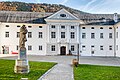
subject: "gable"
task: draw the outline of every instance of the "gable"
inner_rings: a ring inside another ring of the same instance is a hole
[[[56,20],[80,20],[72,14],[66,10],[65,9],[61,9],[61,10],[48,17],[47,19]]]

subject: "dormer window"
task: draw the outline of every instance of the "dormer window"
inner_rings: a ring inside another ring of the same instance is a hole
[[[60,14],[60,17],[66,17],[66,14]]]

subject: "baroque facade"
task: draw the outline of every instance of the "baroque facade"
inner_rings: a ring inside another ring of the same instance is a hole
[[[120,58],[120,43],[119,39],[120,34],[119,29],[120,29],[119,25],[120,25],[119,21],[120,15],[116,14],[118,13],[112,14],[94,14],[84,13],[86,14],[80,13],[71,13],[64,9],[61,9],[61,10],[55,13],[49,13],[29,12],[16,12],[4,11],[0,11],[0,37],[0,53],[3,54],[8,54],[17,53],[19,48],[18,44],[19,42],[19,30],[22,25],[26,26],[28,30],[26,47],[27,49],[27,53],[33,55],[65,55],[70,54],[77,55],[77,54],[79,50],[80,55],[83,56],[119,56]]]

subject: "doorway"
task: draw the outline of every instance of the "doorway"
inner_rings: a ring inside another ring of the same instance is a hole
[[[66,47],[64,46],[63,45],[60,49],[60,55],[66,55]]]

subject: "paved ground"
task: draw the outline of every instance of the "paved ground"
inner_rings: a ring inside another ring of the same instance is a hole
[[[42,76],[43,77],[38,80],[74,80],[73,75],[73,69],[71,65],[72,63],[72,59],[78,58],[75,56],[28,56],[28,59],[31,61],[35,61],[50,62],[57,62],[58,64],[53,67],[46,75]],[[80,57],[80,64],[87,64],[100,65],[115,66],[120,66],[120,58],[108,57]],[[0,58],[5,59],[17,59],[17,57],[13,56],[15,57],[0,57]]]
[[[110,66],[108,65],[113,66],[120,66],[120,56],[119,58],[109,57],[85,57],[81,56],[83,57],[80,56],[80,62],[79,60],[80,64],[86,64],[101,65],[107,65]],[[60,64],[60,63],[65,64],[72,64],[72,59],[76,59],[74,58],[78,59],[77,58],[76,56],[41,56],[33,55],[35,56],[29,55],[28,58],[30,61],[35,61],[50,62],[56,62]],[[14,60],[18,58],[15,56],[9,56],[11,57],[6,56],[8,57],[4,56],[2,57],[0,57],[2,59],[14,59]]]
[[[13,56],[17,56],[17,54],[11,55],[13,54],[0,54],[0,58],[3,57],[8,57]]]

